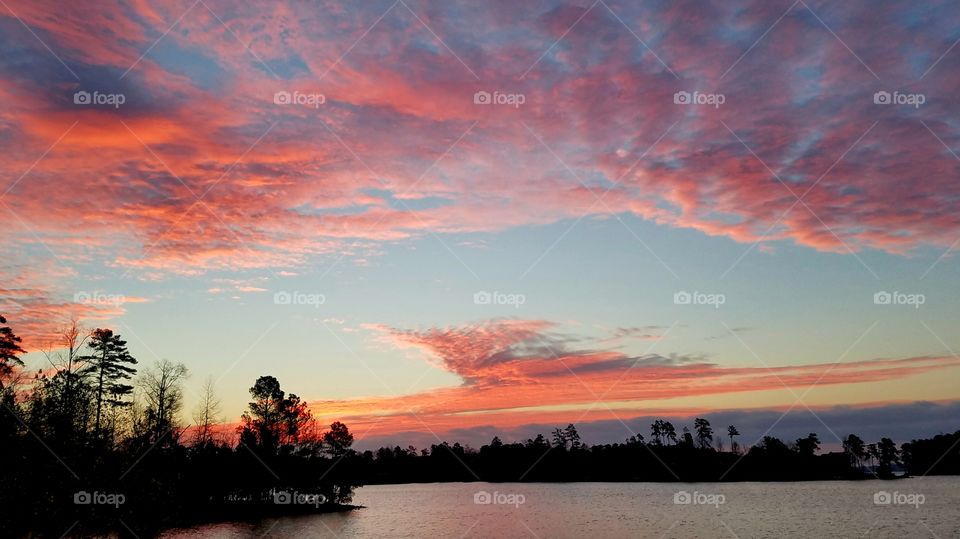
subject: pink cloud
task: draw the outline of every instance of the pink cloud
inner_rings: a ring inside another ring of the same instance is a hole
[[[885,358],[837,363],[810,363],[776,366],[726,367],[697,358],[648,354],[634,357],[620,352],[571,347],[571,343],[586,344],[590,341],[576,336],[553,333],[554,323],[537,320],[499,320],[464,327],[436,328],[417,331],[368,326],[387,333],[398,346],[414,346],[426,352],[444,369],[461,377],[463,385],[404,395],[385,395],[356,399],[315,401],[310,404],[315,413],[339,418],[374,436],[403,431],[440,432],[491,424],[508,427],[540,422],[568,422],[572,416],[592,421],[651,411],[651,407],[664,406],[661,401],[672,398],[746,393],[790,388],[801,391],[811,386],[849,385],[903,379],[923,373],[957,368],[953,357],[931,357]],[[597,402],[632,403],[629,408],[614,412]]]
[[[856,57],[799,3],[747,55],[740,57],[790,4],[679,2],[663,7],[611,3],[585,12],[585,6],[502,3],[499,9],[430,2],[410,6],[429,27],[398,5],[364,36],[382,12],[331,5],[321,11],[294,3],[244,7],[217,1],[197,6],[151,50],[157,39],[193,4],[189,1],[157,6],[136,2],[90,10],[44,2],[11,2],[9,7],[81,75],[79,82],[22,27],[15,36],[37,69],[0,72],[2,155],[10,190],[2,200],[16,215],[9,233],[17,244],[47,245],[64,263],[91,262],[145,279],[239,269],[296,272],[318,257],[344,255],[363,264],[380,254],[381,245],[435,234],[492,232],[619,212],[744,243],[786,241],[826,252],[875,249],[903,255],[923,246],[949,247],[960,232],[959,162],[949,151],[960,139],[947,119],[956,104],[960,55],[948,55],[921,81],[915,65],[929,66],[950,45],[954,18],[902,4],[809,5],[853,47]],[[883,85],[927,93],[928,104],[919,109],[875,106],[870,98]],[[129,92],[127,104],[119,109],[74,106],[73,91],[101,87]],[[520,108],[475,106],[471,97],[480,90],[524,93],[527,102]],[[674,106],[672,96],[680,91],[724,92],[727,102],[720,108]],[[279,91],[323,92],[328,101],[320,108],[275,105],[271,96]],[[188,59],[173,63],[160,52],[168,45]],[[906,14],[927,30],[919,34],[902,24]],[[412,212],[396,202],[435,201]],[[10,12],[2,20],[19,29]]]

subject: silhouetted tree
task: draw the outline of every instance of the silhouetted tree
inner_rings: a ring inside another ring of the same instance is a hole
[[[56,445],[83,445],[93,417],[95,396],[93,389],[86,379],[75,372],[62,370],[50,375],[41,373],[36,376],[26,405],[28,421],[34,431],[42,434]]]
[[[887,478],[892,476],[892,465],[899,463],[899,452],[894,442],[889,438],[883,437],[877,445],[878,455],[878,467],[880,476]]]
[[[544,434],[539,434],[533,439],[528,439],[525,445],[528,447],[545,448],[549,447],[549,443],[543,435]]]
[[[104,404],[117,407],[129,404],[124,399],[133,392],[133,386],[123,383],[136,373],[136,369],[128,366],[136,364],[137,360],[128,352],[125,341],[111,330],[97,328],[91,335],[89,345],[91,353],[81,359],[86,363],[85,374],[89,374],[96,380],[93,384],[96,402],[94,428],[99,436],[102,431],[102,421]]]
[[[71,319],[58,333],[58,338],[52,343],[53,349],[43,350],[43,354],[56,371],[52,384],[45,389],[56,392],[47,396],[47,425],[55,438],[62,439],[76,439],[85,435],[89,420],[87,407],[81,403],[80,398],[89,398],[89,387],[86,379],[89,373],[83,371],[84,361],[81,351],[91,334],[75,319]]]
[[[701,448],[707,448],[711,447],[711,443],[713,440],[713,431],[708,420],[701,418],[696,418],[694,424],[698,443]]]
[[[16,335],[10,327],[5,325],[7,323],[6,319],[0,314],[0,348],[0,389],[3,389],[5,380],[13,373],[14,367],[22,367],[23,363],[18,355],[26,352],[20,345],[22,341],[20,337]]]
[[[673,445],[677,445],[677,435],[676,430],[674,426],[671,422],[665,421],[662,424],[663,435],[666,441],[670,441]]]
[[[554,447],[557,447],[562,449],[566,449],[567,445],[566,433],[558,428],[553,431],[553,439],[552,439]]]
[[[818,436],[814,433],[809,433],[807,437],[797,439],[795,443],[797,450],[801,455],[812,456],[820,449],[820,442]]]
[[[862,464],[865,454],[865,448],[863,440],[854,434],[849,434],[842,442],[842,446],[845,453],[850,461],[851,465],[856,467],[860,471],[862,471]]]
[[[662,438],[664,434],[663,429],[663,421],[658,419],[651,424],[651,437],[656,445],[662,445]]]
[[[221,403],[215,392],[215,383],[212,377],[206,380],[201,393],[200,399],[194,411],[193,416],[196,427],[194,434],[194,446],[202,446],[213,443],[213,425],[223,422],[219,416]]]
[[[5,325],[7,320],[0,315],[0,368],[0,445],[13,436],[14,436],[21,427],[16,401],[16,392],[13,386],[11,378],[16,367],[23,367],[23,362],[18,356],[26,351],[20,346],[21,338],[15,334],[11,328]]]
[[[189,375],[185,365],[164,359],[156,362],[154,366],[141,373],[137,382],[143,393],[146,404],[145,412],[150,442],[157,442],[166,438],[179,435],[179,428],[178,417],[183,405],[183,394],[181,384]]]
[[[865,453],[868,460],[868,467],[875,467],[879,461],[880,454],[876,443],[866,444]]]
[[[771,436],[764,436],[758,446],[760,448],[769,453],[776,454],[783,454],[789,452],[789,449],[783,441],[778,438]]]
[[[249,391],[254,400],[248,404],[248,411],[242,415],[241,434],[241,443],[248,443],[248,439],[252,437],[253,445],[258,446],[269,452],[275,452],[278,446],[282,427],[283,402],[285,394],[276,378],[271,376],[259,377]]]
[[[346,425],[338,421],[330,424],[330,430],[323,434],[323,441],[326,446],[328,452],[335,457],[340,457],[344,455],[349,451],[354,439]],[[409,447],[413,452],[415,455],[415,448]]]
[[[733,425],[729,425],[727,428],[727,432],[730,439],[731,445],[731,452],[736,453],[738,452],[738,447],[735,441],[735,437],[740,435],[738,429]]]
[[[581,439],[579,434],[577,430],[573,424],[569,424],[564,431],[564,438],[569,445],[571,449],[579,449],[581,446]]]
[[[241,444],[254,445],[270,453],[277,453],[282,449],[286,451],[292,450],[300,440],[301,429],[310,421],[311,416],[306,404],[295,394],[286,395],[276,378],[269,376],[264,376],[257,379],[254,386],[250,388],[250,393],[254,400],[248,404],[248,411],[243,414],[241,424],[239,428]]]
[[[303,438],[305,428],[311,420],[311,414],[308,408],[307,403],[302,401],[297,395],[290,393],[284,401],[281,411],[284,425],[280,439],[281,445],[291,446],[295,445],[302,441],[309,441]]]
[[[960,475],[960,453],[957,449],[960,445],[960,430],[950,434],[939,434],[929,439],[915,439],[903,444],[901,448],[901,460],[911,475]]]

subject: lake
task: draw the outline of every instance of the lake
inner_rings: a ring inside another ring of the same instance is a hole
[[[352,538],[547,537],[632,537],[649,538],[672,537],[715,539],[725,537],[820,537],[960,537],[960,477],[937,477],[887,481],[775,483],[581,483],[550,484],[536,483],[464,483],[377,485],[357,489],[354,503],[367,507],[353,512],[265,520],[258,524],[225,523],[169,532],[162,537],[240,538],[331,537]]]

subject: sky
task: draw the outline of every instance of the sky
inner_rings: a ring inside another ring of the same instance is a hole
[[[745,438],[816,431],[828,445],[856,429],[904,440],[954,430],[959,391],[960,174],[960,6],[950,2],[695,1],[476,2],[399,0],[349,2],[99,1],[92,5],[39,1],[2,0],[0,8],[0,211],[3,216],[2,312],[24,340],[28,369],[44,369],[57,329],[71,317],[121,333],[142,365],[164,358],[188,365],[187,409],[194,404],[205,379],[214,379],[226,422],[238,419],[256,377],[273,374],[325,421],[344,420],[364,446],[462,440],[478,446],[500,432],[515,440],[574,422],[595,442],[616,441],[647,430],[651,417],[740,421]]]

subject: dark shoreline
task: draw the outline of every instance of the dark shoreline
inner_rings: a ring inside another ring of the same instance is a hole
[[[416,481],[382,482],[368,482],[361,486],[411,485],[444,484],[456,483],[465,484],[476,483],[499,484],[567,484],[592,483],[603,483],[618,484],[622,483],[681,484],[697,483],[718,484],[755,482],[760,483],[799,483],[822,482],[851,482],[874,481],[891,481],[923,477],[953,477],[955,474],[944,474],[924,476],[914,476],[905,474],[886,477],[881,477],[869,475],[862,477],[838,477],[828,478],[818,477],[807,479],[766,479],[696,480],[634,480],[630,479],[618,480],[599,479],[559,480],[554,481],[546,480],[528,481],[506,480],[460,480],[438,481],[434,480]]]

